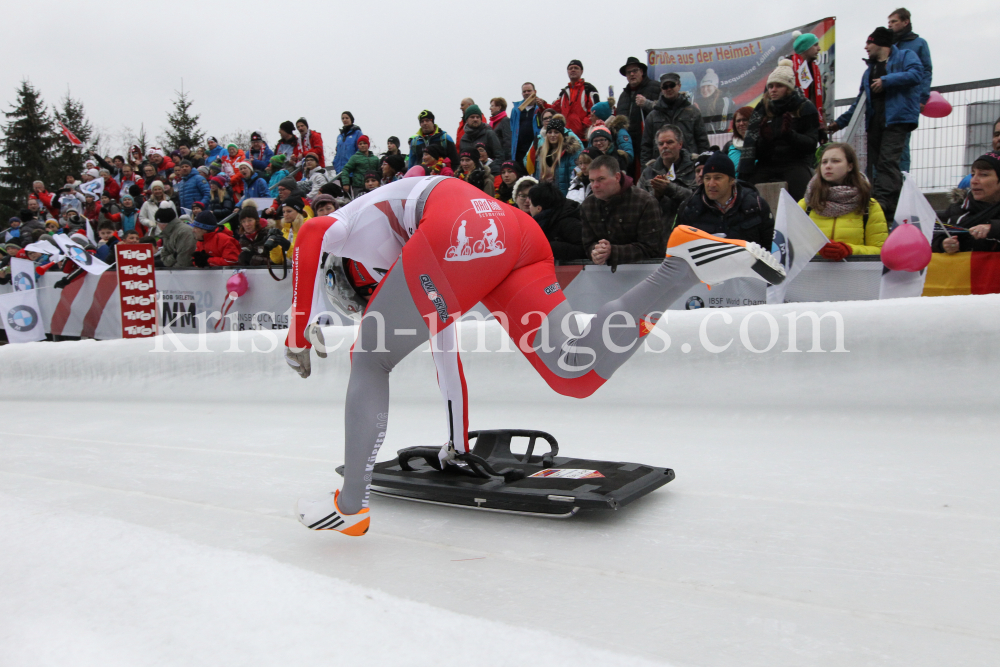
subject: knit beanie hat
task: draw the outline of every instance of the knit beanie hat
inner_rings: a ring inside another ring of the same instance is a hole
[[[153,181],[150,185],[150,190],[152,190],[158,187],[162,189],[164,188],[164,183],[159,180],[155,180],[157,181]]]
[[[300,214],[304,213],[305,204],[302,198],[298,196],[291,196],[282,202],[282,207],[286,206],[292,208]]]
[[[781,59],[777,66],[768,77],[767,84],[776,83],[783,85],[791,89],[795,89],[795,77],[791,61],[787,59]]]
[[[591,130],[589,139],[590,138],[591,143],[595,139],[599,137],[603,137],[609,141],[612,141],[612,136],[610,130],[606,126],[602,125],[597,125]]]
[[[802,55],[816,44],[819,42],[818,37],[812,33],[802,33],[798,31],[792,32],[794,40],[793,45],[794,52],[798,55]]]
[[[321,206],[328,204],[333,204],[336,208],[336,203],[334,197],[328,194],[320,194],[313,198],[311,204],[314,211],[318,210]]]
[[[714,69],[709,68],[700,82],[700,86],[705,86],[710,85],[717,88],[719,87],[719,78]]]
[[[548,121],[545,131],[554,130],[561,132],[565,131],[565,123],[562,119],[558,118],[553,118]]]
[[[379,181],[381,180],[380,176],[377,173],[373,172],[367,172],[364,177],[364,181],[372,180],[373,179]]]
[[[238,170],[245,166],[246,167],[252,172],[254,171],[254,170],[251,163],[246,161],[242,161],[238,163],[237,164],[236,166],[237,170]]]
[[[304,124],[308,129],[309,125],[308,122],[304,117],[300,117],[296,122],[296,126],[299,122],[300,123]],[[352,121],[353,123],[353,119],[352,117]]]
[[[369,145],[370,147],[371,143],[370,138],[366,135],[363,134],[358,137],[357,143],[359,143],[363,142]]]
[[[431,111],[425,109],[425,110],[421,111],[418,117],[418,121],[423,121],[421,120],[428,119],[434,122],[435,116]]]
[[[992,152],[981,155],[974,162],[984,162],[990,165],[990,166],[997,174],[998,178],[1000,178],[1000,153]]]
[[[579,66],[582,71],[584,68],[581,61],[577,59],[573,59],[568,63],[567,68],[570,66],[575,65]]]
[[[287,156],[284,154],[277,154],[270,158],[269,162],[271,166],[279,168],[283,166],[287,159]]]
[[[210,179],[210,183],[215,183],[219,189],[226,189],[226,180],[219,176],[214,176]]]
[[[210,174],[210,169],[206,166],[202,165],[197,168],[198,173],[207,179]]]
[[[603,121],[606,121],[611,115],[611,108],[609,102],[600,102],[592,106],[592,111],[597,117]]]
[[[226,145],[226,149],[233,148],[239,149],[238,148],[237,144],[231,142]]]
[[[287,177],[279,181],[278,186],[289,190],[290,192],[295,193],[298,188],[296,181],[293,178]]]
[[[260,132],[254,131],[256,132],[251,133],[250,140],[252,141],[263,140]]]
[[[463,115],[463,121],[467,121],[470,116],[475,114],[482,117],[482,112],[478,105],[473,104],[467,107]]]
[[[401,155],[393,154],[385,157],[385,161],[396,173],[405,171],[405,160]]]
[[[505,170],[511,170],[518,174],[518,170],[519,171],[515,162],[513,161],[505,161],[501,166],[501,174]]]
[[[240,211],[239,218],[240,222],[241,221],[248,218],[259,220],[259,214],[256,207],[250,206],[243,206]]]
[[[222,163],[217,160],[212,162],[209,166],[210,170],[214,170],[217,172],[221,172],[222,170]]]
[[[712,154],[708,159],[703,170],[703,176],[712,173],[720,173],[735,179],[736,177],[735,167],[731,158],[725,153],[720,151]]]
[[[320,162],[319,158],[315,152],[311,151],[305,155],[303,159],[307,159],[310,158],[315,161],[318,165]]]
[[[176,212],[171,202],[164,201],[162,202],[154,215],[155,220],[160,223],[168,223],[172,221],[177,217]]]
[[[893,43],[893,32],[884,26],[878,26],[868,38],[867,42],[876,44],[877,46],[884,47],[890,47]]]
[[[195,220],[189,223],[189,225],[206,231],[214,231],[218,226],[218,222],[214,215],[211,211],[204,211],[197,215]]]

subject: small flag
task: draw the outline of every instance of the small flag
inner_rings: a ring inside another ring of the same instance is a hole
[[[56,234],[53,238],[63,251],[66,257],[75,262],[79,267],[92,274],[99,275],[109,268],[108,264],[98,259],[88,252],[81,246],[62,234]]]
[[[45,332],[37,297],[37,290],[31,289],[24,291],[15,291],[0,296],[0,314],[9,342],[13,344],[45,340]]]
[[[787,286],[829,240],[784,188],[781,192],[776,216],[772,252],[786,271],[786,279],[779,285],[768,286],[766,290],[766,300],[768,304],[784,303]]]
[[[60,125],[62,129],[62,132],[69,140],[74,146],[80,146],[84,143],[78,139],[68,127],[60,121]]]

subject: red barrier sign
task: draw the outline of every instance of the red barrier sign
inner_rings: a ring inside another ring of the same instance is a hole
[[[116,249],[123,338],[133,338],[154,336],[158,334],[154,264],[154,246],[150,244],[117,244]]]

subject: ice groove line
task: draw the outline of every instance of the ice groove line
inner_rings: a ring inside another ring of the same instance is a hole
[[[382,533],[379,538],[419,545],[429,548],[466,554],[482,555],[517,563],[574,571],[579,573],[626,580],[635,583],[692,591],[705,595],[744,600],[758,600],[784,607],[796,609],[807,609],[906,627],[976,638],[1000,643],[1000,636],[987,635],[953,627],[908,622],[876,613],[817,604],[746,591],[726,591],[707,586],[680,582],[673,582],[635,575],[620,571],[614,571],[541,559],[518,557],[505,554],[461,547],[449,544]],[[2,474],[60,484],[75,485],[118,494],[135,495],[150,499],[249,515],[261,518],[294,521],[294,516],[272,515],[151,494],[139,491],[126,490],[74,481],[0,470]]]
[[[334,466],[341,464],[336,461],[258,452],[224,450],[143,443],[129,442],[121,442],[102,440],[88,439],[73,437],[0,431],[3,435],[18,437],[29,437],[58,440],[82,443],[101,444],[114,446],[161,449],[171,451],[182,451],[268,458],[272,458],[321,463]]]

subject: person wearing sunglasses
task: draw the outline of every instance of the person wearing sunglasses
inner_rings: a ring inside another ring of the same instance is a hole
[[[680,75],[672,72],[660,76],[660,96],[654,108],[646,117],[641,146],[641,163],[645,164],[658,156],[655,138],[658,131],[664,125],[676,125],[683,133],[683,145],[696,153],[707,152],[710,146],[707,133],[700,111],[692,105],[690,97],[681,90]]]

